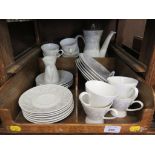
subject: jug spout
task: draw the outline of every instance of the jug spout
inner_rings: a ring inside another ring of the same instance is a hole
[[[111,39],[112,39],[113,35],[117,33],[115,31],[111,31],[105,40],[100,50],[100,57],[105,57],[107,50],[109,44]]]

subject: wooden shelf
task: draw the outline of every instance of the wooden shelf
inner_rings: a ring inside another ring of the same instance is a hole
[[[31,88],[34,84],[34,80],[36,76],[36,73],[32,75],[29,79],[23,79],[26,76],[25,71],[29,72],[33,72],[37,70],[36,67],[40,66],[40,72],[44,71],[44,67],[41,59],[38,60],[39,64],[30,70],[29,65],[31,64],[31,60],[23,69],[22,67],[18,74],[17,72],[14,76],[6,85],[2,90],[4,94],[7,91],[13,91],[8,89],[12,83],[19,79],[20,77],[24,80],[22,88],[20,84],[15,86],[19,93],[17,93],[9,99],[4,98],[1,95],[0,98],[7,102],[1,104],[0,107],[1,112],[1,116],[4,122],[6,128],[5,133],[10,134],[109,134],[104,132],[104,128],[111,126],[120,127],[120,132],[116,134],[146,134],[150,126],[153,117],[154,109],[154,100],[153,96],[152,89],[144,83],[140,82],[139,86],[139,100],[143,101],[145,105],[144,109],[140,111],[134,112],[130,112],[126,118],[120,119],[119,118],[112,120],[106,120],[104,124],[85,124],[85,114],[83,110],[82,106],[78,98],[80,92],[84,90],[84,83],[86,82],[76,67],[75,63],[75,59],[71,58],[58,58],[57,65],[58,69],[63,69],[68,70],[72,72],[74,76],[74,81],[73,86],[69,89],[72,91],[74,98],[74,103],[75,105],[74,110],[70,116],[63,120],[59,122],[52,124],[36,124],[28,122],[23,116],[21,110],[18,105],[18,99],[21,94],[27,89]],[[121,69],[115,66],[119,63],[113,58],[98,58],[97,60],[100,62],[111,71],[115,70],[117,75],[117,69]],[[34,63],[34,58],[32,62]],[[37,73],[38,75],[38,70]]]

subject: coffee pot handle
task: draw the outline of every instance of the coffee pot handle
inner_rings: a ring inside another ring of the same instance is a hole
[[[110,108],[107,112],[108,114],[109,111],[113,111],[116,115],[117,116],[107,117],[104,116],[103,119],[113,119],[117,118],[118,112],[116,109],[112,108]]]
[[[144,105],[141,101],[137,100],[136,100],[132,102],[130,106],[134,104],[134,103],[138,103],[140,106],[139,108],[133,109],[129,109],[129,108],[125,111],[136,111],[141,110],[144,106]]]
[[[78,40],[80,37],[83,41],[85,45],[85,40],[83,36],[82,35],[78,35],[74,38],[78,41]]]

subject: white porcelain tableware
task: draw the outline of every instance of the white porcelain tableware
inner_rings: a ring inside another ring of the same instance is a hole
[[[103,81],[106,81],[107,83],[107,78],[113,76],[114,76],[115,72],[114,71],[110,72],[105,68],[107,67],[105,67],[98,62],[94,59],[88,55],[84,53],[80,53],[79,56],[81,60],[81,62],[82,62],[85,67],[86,65],[87,70],[93,75],[95,75],[95,76]]]
[[[118,114],[117,117],[122,118],[126,117],[127,115],[127,111],[137,111],[142,109],[144,105],[141,101],[137,100],[135,100],[137,97],[133,95],[134,96],[130,96],[132,97],[126,99],[122,99],[118,98],[114,100],[112,107],[118,110]],[[137,103],[141,106],[138,108],[131,108],[133,109],[129,108],[129,107],[134,104],[138,104]],[[111,112],[112,115],[115,116],[115,113]]]
[[[81,58],[79,56],[78,62],[79,60],[80,67],[81,65],[84,70],[86,74],[87,73],[89,76],[90,78],[91,76],[92,80],[95,80],[104,81],[92,71],[93,70],[88,67],[87,68],[87,64],[86,66],[85,64]]]
[[[75,63],[76,61],[76,65],[82,74],[83,76],[87,81],[91,80],[95,80],[97,79],[93,77],[82,65],[79,60],[80,59],[76,59]]]
[[[43,50],[43,55],[46,56],[54,56],[61,57],[59,56],[63,55],[64,52],[62,52],[64,51],[59,49],[59,45],[58,45],[54,43],[46,43],[48,44],[44,44],[41,46],[42,52]]]
[[[95,57],[105,57],[107,50],[109,44],[112,37],[116,32],[112,31],[109,34],[105,40],[100,50],[100,42],[103,31],[104,30],[84,30],[84,36],[85,44],[84,53],[90,56]]]
[[[117,114],[117,110],[113,108],[110,108],[112,104],[107,105],[109,106],[103,107],[98,108],[100,107],[95,108],[97,107],[92,107],[89,102],[89,98],[88,94],[83,94],[82,92],[79,96],[79,98],[81,102],[83,107],[86,114],[85,122],[91,124],[99,124],[104,123],[104,119],[113,119],[117,117],[115,116],[111,117],[107,117],[105,116],[108,112],[113,111],[113,114],[114,112],[116,116]]]
[[[54,119],[58,117],[61,117],[62,114],[63,116],[66,112],[71,110],[74,105],[72,101],[71,105],[70,103],[68,107],[63,109],[64,110],[59,111],[56,113],[41,113],[43,114],[39,113],[41,114],[37,113],[27,113],[26,111],[22,111],[23,113],[24,114],[29,117],[33,119],[46,119],[44,120],[49,119]]]
[[[74,38],[66,38],[60,41],[60,45],[61,45],[63,52],[64,50],[64,55],[62,56],[67,57],[77,57],[79,54],[78,39],[78,38],[82,38],[83,40],[83,36],[79,35],[78,35]]]
[[[55,56],[47,56],[42,59],[44,63],[45,67],[44,79],[44,83],[46,84],[57,83],[59,82],[59,76],[58,71],[55,64],[56,64],[56,61],[57,57]]]
[[[35,112],[28,112],[23,109],[22,110],[23,113],[29,116],[32,116],[40,118],[49,117],[54,117],[59,115],[63,113],[74,105],[74,101],[72,99],[70,103],[67,103],[69,104],[60,109],[55,111],[47,112],[49,113],[43,112],[45,113]]]
[[[138,83],[138,80],[137,80],[133,78],[121,76],[112,76],[114,77],[110,77],[107,79],[108,83],[109,83],[114,86],[118,91],[119,89],[118,94],[119,98],[127,98],[134,94],[135,92],[135,96],[139,95],[136,93],[138,93],[137,91],[139,90],[135,90],[136,87]]]
[[[70,87],[72,85],[73,81],[73,74],[71,72],[63,70],[58,70],[59,77],[59,81],[56,83],[54,84]],[[38,85],[42,85],[46,84],[44,80],[44,77],[45,73],[42,73],[38,75],[35,80],[36,82],[37,87]]]
[[[46,84],[48,85],[43,85],[31,88],[22,94],[19,99],[19,105],[23,110],[28,112],[31,113],[48,113],[55,112],[62,109],[72,102],[73,98],[73,96],[70,90],[62,86],[57,85],[53,84]]]
[[[92,107],[105,107],[112,103],[113,101],[117,96],[117,92],[115,88],[109,84],[106,83],[102,81],[92,80],[85,82],[85,86],[86,92],[83,93],[83,95],[86,94],[88,94],[89,98],[89,102]]]
[[[46,124],[58,122],[64,119],[69,116],[72,112],[74,108],[74,104],[73,107],[72,105],[70,109],[66,111],[62,114],[57,117],[53,118],[50,118],[50,117],[47,119],[43,118],[45,119],[41,118],[43,119],[36,119],[32,117],[32,118],[24,114],[24,117],[29,121],[33,123],[40,124]]]

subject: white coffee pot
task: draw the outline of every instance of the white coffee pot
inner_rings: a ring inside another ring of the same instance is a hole
[[[84,35],[85,44],[84,53],[85,53],[93,57],[105,57],[107,50],[109,44],[111,39],[116,32],[112,31],[109,34],[102,45],[101,50],[100,47],[100,42],[103,31],[104,30],[85,30],[83,31]]]

